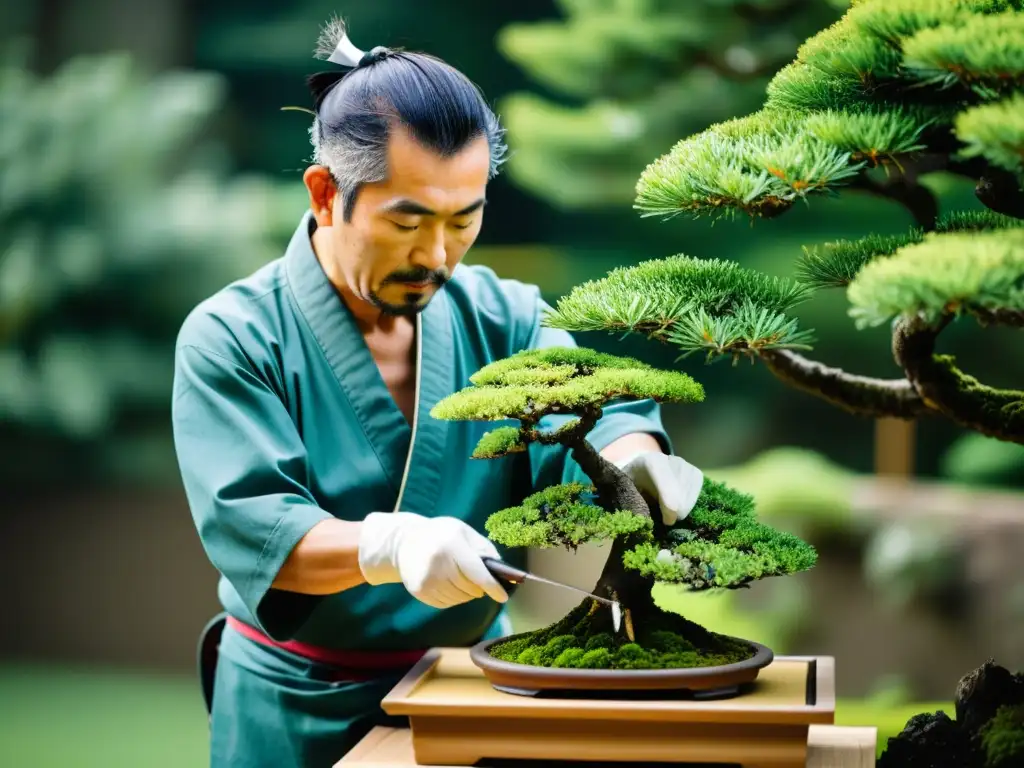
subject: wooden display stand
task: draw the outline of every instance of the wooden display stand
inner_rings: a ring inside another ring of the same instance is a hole
[[[735,698],[705,701],[658,699],[529,697],[497,692],[470,659],[467,649],[443,649],[430,651],[381,702],[385,713],[408,717],[411,729],[375,729],[336,765],[340,768],[377,765],[487,766],[485,761],[532,761],[549,766],[558,760],[582,767],[586,762],[736,764],[749,768],[873,768],[875,751],[875,729],[824,729],[835,721],[834,662],[831,657],[778,657],[762,671],[752,689]]]

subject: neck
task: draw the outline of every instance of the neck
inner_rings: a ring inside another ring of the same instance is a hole
[[[312,234],[311,243],[315,254],[325,274],[341,299],[353,316],[361,332],[365,335],[377,332],[389,333],[408,326],[412,322],[411,318],[389,315],[372,303],[361,298],[353,291],[336,265],[336,260],[332,258],[331,242],[320,228]]]

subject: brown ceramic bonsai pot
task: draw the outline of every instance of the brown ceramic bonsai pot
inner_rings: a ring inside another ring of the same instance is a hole
[[[560,694],[572,695],[576,692],[587,692],[597,696],[603,692],[622,693],[658,692],[674,695],[691,695],[695,698],[715,698],[735,696],[744,688],[755,681],[760,671],[773,661],[774,655],[771,649],[756,642],[738,639],[754,648],[754,655],[742,661],[720,666],[691,668],[634,670],[612,669],[582,669],[533,666],[500,660],[491,655],[490,648],[515,636],[479,642],[470,649],[470,658],[483,672],[495,689],[521,695]]]

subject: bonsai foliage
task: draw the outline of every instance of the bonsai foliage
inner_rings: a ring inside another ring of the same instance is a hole
[[[628,478],[595,450],[585,438],[601,417],[603,404],[615,399],[629,400],[650,399],[660,402],[695,402],[703,400],[703,388],[686,374],[658,370],[637,360],[573,347],[558,347],[523,351],[483,367],[469,378],[472,385],[436,403],[430,414],[438,419],[494,421],[519,420],[519,426],[503,426],[483,435],[473,453],[474,458],[495,458],[526,450],[529,443],[560,444],[570,447],[573,457],[594,484],[601,507],[610,512],[620,510],[651,518],[648,507]],[[556,508],[573,515],[581,494],[571,486],[546,491]],[[521,510],[525,516],[531,508],[552,507],[540,498],[530,498]],[[540,423],[545,417],[563,421],[559,426],[548,429]]]
[[[778,530],[757,521],[752,497],[729,488],[724,484],[708,480],[693,510],[685,520],[668,531],[660,546],[652,539],[640,544],[625,556],[625,565],[660,582],[685,584],[692,590],[702,590],[715,587],[736,588],[765,577],[783,575],[809,569],[816,562],[816,553],[812,547],[792,534]]]
[[[934,414],[988,436],[1024,444],[1024,391],[990,388],[959,369],[952,357],[936,353],[938,335],[954,322],[1024,327],[1024,48],[1024,2],[1020,0],[859,0],[834,24],[809,39],[768,84],[763,108],[749,115],[722,122],[681,141],[647,167],[637,183],[635,206],[643,216],[749,217],[753,222],[780,216],[797,204],[853,191],[878,195],[906,207],[916,222],[908,232],[805,247],[793,280],[775,279],[724,261],[676,256],[614,271],[604,279],[581,285],[558,303],[544,323],[565,330],[635,331],[679,348],[683,356],[703,351],[709,359],[757,359],[784,382],[858,415],[911,419]],[[903,376],[891,380],[862,376],[808,359],[814,332],[801,328],[792,311],[815,291],[845,288],[851,319],[859,330],[888,323],[892,328],[892,351]],[[942,213],[921,177],[940,170],[973,180],[980,209]]]
[[[649,399],[659,402],[695,403],[704,400],[703,387],[683,373],[656,369],[637,360],[573,347],[527,350],[487,365],[471,376],[471,385],[441,400],[430,413],[439,419],[495,421],[518,420],[519,426],[501,426],[482,435],[472,456],[493,459],[527,450],[530,443],[565,445],[593,484],[568,483],[540,489],[515,506],[493,513],[485,525],[490,538],[508,547],[564,547],[571,550],[586,542],[611,541],[608,560],[593,593],[620,601],[625,619],[620,637],[615,638],[607,612],[598,614],[601,604],[588,598],[580,607],[555,625],[498,646],[494,653],[524,663],[569,666],[628,668],[709,664],[749,657],[750,646],[715,634],[655,606],[650,592],[656,582],[679,584],[693,590],[742,587],[754,580],[809,569],[817,557],[812,547],[795,537],[757,522],[752,498],[706,478],[694,510],[682,520],[667,528],[626,474],[604,458],[586,439],[610,401]],[[541,423],[553,415],[560,424]]]

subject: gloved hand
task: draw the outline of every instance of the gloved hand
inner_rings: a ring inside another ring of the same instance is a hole
[[[639,491],[657,499],[661,509],[663,522],[668,527],[689,516],[703,487],[704,477],[702,472],[679,457],[655,451],[642,451],[616,463],[619,469],[629,476]]]
[[[493,543],[463,522],[453,517],[430,518],[408,512],[373,512],[362,521],[358,548],[359,566],[368,584],[375,585],[401,582],[412,595],[425,604],[438,608],[446,608],[486,595],[501,603],[508,601],[508,594],[482,562],[481,557],[500,557]]]

